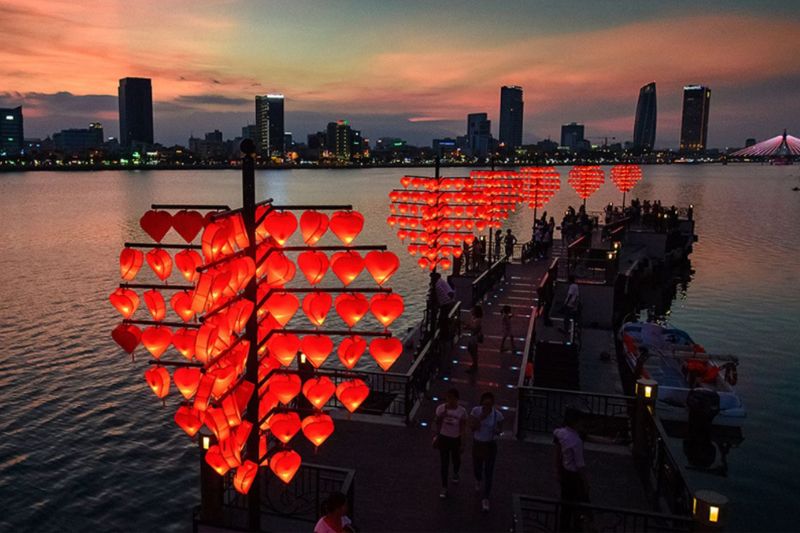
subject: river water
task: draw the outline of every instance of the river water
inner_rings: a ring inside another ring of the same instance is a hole
[[[108,336],[118,319],[107,298],[118,282],[117,257],[123,242],[143,239],[137,220],[152,202],[240,203],[240,174],[235,171],[90,172],[0,174],[0,499],[0,531],[164,530],[183,531],[189,528],[191,509],[198,501],[198,461],[194,444],[172,423],[172,409],[164,409],[143,383],[144,357],[133,364]],[[694,205],[699,241],[691,258],[694,276],[672,307],[672,323],[685,329],[710,351],[740,355],[739,389],[748,409],[743,444],[729,454],[729,479],[707,479],[708,486],[718,486],[734,503],[733,530],[795,530],[791,510],[800,488],[798,393],[800,330],[800,192],[790,191],[800,184],[800,168],[749,165],[713,166],[645,166],[645,178],[629,196],[662,200],[665,205]],[[393,329],[400,333],[420,318],[427,277],[415,266],[386,225],[388,189],[398,185],[402,169],[269,171],[257,173],[257,193],[283,203],[352,203],[368,220],[358,244],[386,243],[401,257],[401,268],[391,285],[406,298],[407,311]],[[562,178],[563,187],[547,207],[551,213],[562,213],[569,203],[577,204],[577,197]],[[532,213],[524,208],[508,221],[521,240],[529,239]],[[622,198],[609,182],[587,202],[590,210]],[[457,176],[465,171],[453,169],[444,173]]]

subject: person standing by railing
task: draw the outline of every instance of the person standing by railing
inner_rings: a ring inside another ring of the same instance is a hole
[[[475,488],[476,492],[482,492],[482,510],[487,513],[490,509],[490,503],[489,499],[492,486],[493,474],[497,452],[497,437],[501,435],[504,417],[494,404],[494,394],[487,392],[481,395],[480,404],[472,409],[470,413],[470,425],[473,431],[473,470],[476,483]]]
[[[448,489],[449,464],[452,459],[453,467],[453,483],[459,483],[460,459],[464,449],[464,436],[466,431],[467,415],[466,409],[459,404],[459,393],[457,389],[451,389],[447,391],[445,403],[438,406],[435,412],[435,426],[436,434],[433,439],[433,447],[439,450],[440,458],[440,470],[442,487],[439,498],[446,498]]]

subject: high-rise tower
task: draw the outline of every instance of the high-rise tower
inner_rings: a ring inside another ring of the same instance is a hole
[[[120,145],[129,146],[134,143],[153,144],[154,139],[153,130],[153,113],[151,80],[146,78],[124,78],[119,80],[118,96],[119,102]]]
[[[684,86],[683,107],[680,146],[681,152],[702,152],[706,150],[710,99],[710,89],[704,86],[696,85]]]
[[[656,86],[655,82],[651,82],[640,89],[635,118],[633,138],[634,148],[652,150],[655,144],[657,117],[657,109]]]
[[[515,86],[504,86],[501,88],[500,105],[499,142],[505,145],[506,149],[512,150],[522,145],[523,117],[523,91],[521,87]]]

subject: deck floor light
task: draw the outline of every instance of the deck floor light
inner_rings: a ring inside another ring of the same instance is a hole
[[[724,527],[727,516],[728,498],[714,491],[708,490],[699,490],[695,492],[692,501],[692,517],[702,526],[715,529]]]

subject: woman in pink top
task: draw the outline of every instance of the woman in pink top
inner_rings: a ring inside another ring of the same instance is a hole
[[[457,389],[450,389],[446,396],[446,402],[438,406],[435,413],[435,426],[436,434],[433,441],[434,447],[439,449],[441,465],[441,477],[442,489],[440,493],[441,498],[447,498],[449,466],[451,459],[453,464],[453,483],[459,483],[460,456],[464,448],[464,441],[463,436],[465,432],[467,417],[466,409],[459,404],[459,393]]]

